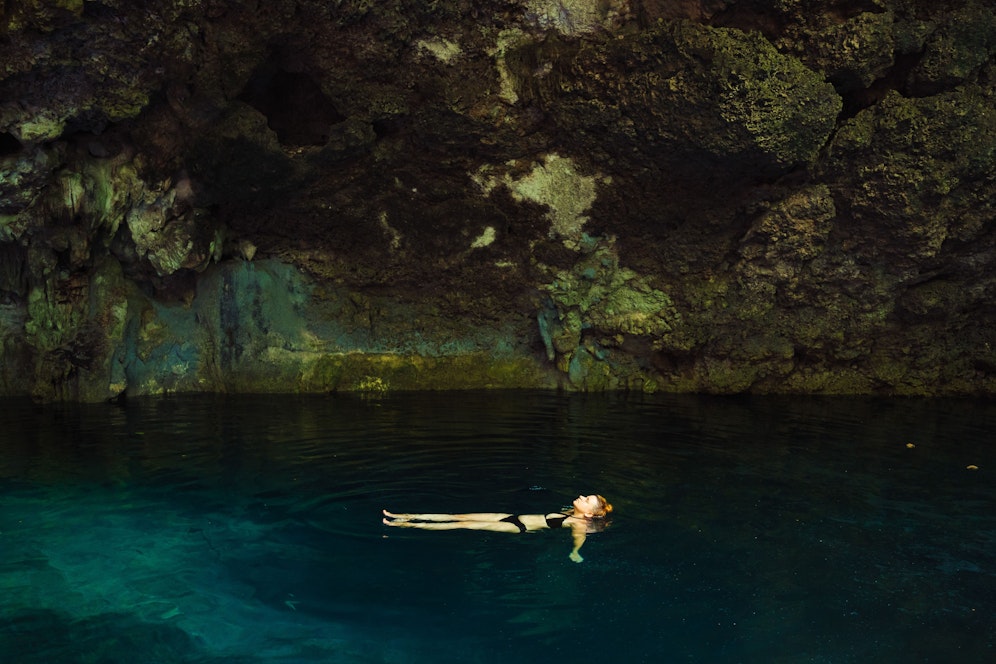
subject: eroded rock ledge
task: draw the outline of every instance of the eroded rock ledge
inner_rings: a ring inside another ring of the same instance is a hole
[[[525,387],[767,393],[991,394],[996,391],[994,209],[996,197],[996,12],[983,0],[922,3],[909,0],[570,0],[422,1],[29,0],[0,6],[0,394],[90,400],[175,391],[308,391]]]

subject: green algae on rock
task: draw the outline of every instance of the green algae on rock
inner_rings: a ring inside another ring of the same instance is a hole
[[[627,370],[617,371],[612,368],[619,347],[633,339],[641,339],[651,348],[658,349],[675,345],[675,328],[681,325],[681,317],[667,294],[655,288],[633,270],[620,266],[612,241],[586,237],[579,260],[568,270],[553,270],[552,280],[545,288],[549,297],[548,304],[539,312],[538,321],[548,357],[579,387],[585,386],[589,389],[605,389],[611,384],[627,378]]]

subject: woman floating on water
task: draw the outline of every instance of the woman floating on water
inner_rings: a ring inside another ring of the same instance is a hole
[[[393,513],[383,509],[383,523],[388,526],[438,530],[465,529],[515,533],[558,528],[571,528],[574,547],[568,557],[579,564],[583,559],[579,552],[589,532],[597,532],[605,527],[608,515],[612,512],[612,506],[603,496],[597,495],[580,496],[573,501],[573,509],[569,511],[544,514],[474,513],[459,514]]]

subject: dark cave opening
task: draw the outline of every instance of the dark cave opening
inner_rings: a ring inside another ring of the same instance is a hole
[[[906,96],[921,96],[914,93],[910,85],[910,77],[911,73],[922,58],[922,51],[906,54],[897,54],[893,65],[885,75],[866,87],[861,87],[858,83],[841,79],[831,80],[843,100],[843,107],[840,120],[845,120],[855,116],[861,111],[880,102],[890,90],[895,90]]]
[[[0,242],[0,304],[10,304],[19,302],[26,297],[28,290],[28,280],[27,251],[25,247],[14,243]]]
[[[262,65],[252,76],[239,98],[248,103],[266,116],[268,125],[276,134],[280,143],[286,147],[323,146],[329,141],[330,127],[347,119],[336,108],[331,100],[311,77],[304,73],[287,71],[272,65]]]
[[[9,132],[0,132],[0,157],[12,155],[16,154],[21,151],[22,147],[21,143]]]

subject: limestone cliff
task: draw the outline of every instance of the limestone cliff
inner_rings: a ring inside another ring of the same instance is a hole
[[[0,4],[0,394],[88,400],[177,391],[310,391],[521,387],[736,392],[963,394],[996,392],[996,211],[996,10],[985,0],[493,0],[337,0],[29,0]]]

